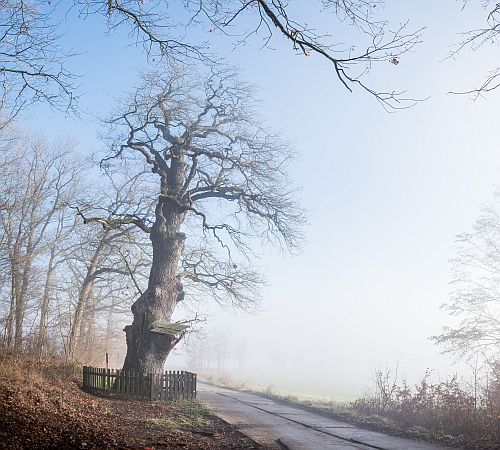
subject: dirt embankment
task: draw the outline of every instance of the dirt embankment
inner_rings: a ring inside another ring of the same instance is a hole
[[[82,391],[79,386],[79,369],[53,361],[40,365],[32,361],[2,357],[0,361],[0,448],[11,449],[103,449],[107,448],[128,449],[256,449],[261,447],[241,434],[235,429],[212,414],[198,402],[179,401],[175,402],[156,402],[132,401],[95,397]]]

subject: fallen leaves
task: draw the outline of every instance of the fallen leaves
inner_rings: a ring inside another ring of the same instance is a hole
[[[93,396],[80,390],[74,379],[46,380],[39,376],[32,379],[17,375],[0,379],[0,449],[49,449],[59,448],[92,450],[103,449],[120,449],[149,450],[178,449],[218,450],[223,449],[256,449],[262,447],[241,434],[233,427],[212,414],[198,402],[180,401],[161,402],[133,401]]]

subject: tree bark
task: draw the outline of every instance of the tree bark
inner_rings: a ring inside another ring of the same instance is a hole
[[[14,292],[15,283],[14,282],[15,280],[13,275],[11,275],[11,282],[10,303],[9,312],[6,319],[5,334],[5,346],[10,349],[12,346],[14,329],[13,326],[13,322],[15,307],[15,290]]]
[[[81,327],[85,305],[90,294],[91,294],[93,286],[93,273],[97,269],[91,265],[88,270],[87,274],[81,287],[71,326],[68,342],[67,356],[69,360],[75,360],[76,356],[76,350],[80,327]]]
[[[150,234],[153,252],[153,259],[147,289],[131,307],[134,318],[132,325],[125,327],[127,342],[127,353],[124,363],[123,369],[151,373],[161,373],[168,355],[179,340],[178,336],[152,331],[156,325],[169,323],[177,304],[184,296],[182,284],[177,277],[179,261],[183,251],[186,236],[180,232],[180,228],[185,218],[186,212],[174,198],[184,184],[187,167],[180,159],[173,159],[168,177],[161,177],[161,192],[155,210],[155,221]]]
[[[151,237],[153,245],[153,261],[147,290],[142,294],[132,307],[134,319],[132,325],[125,327],[127,342],[127,353],[123,368],[127,370],[135,370],[141,372],[151,372],[162,373],[166,358],[177,342],[177,336],[151,331],[158,324],[169,323],[179,298],[183,294],[182,285],[177,278],[178,263],[184,243],[185,236],[179,232],[170,237],[154,232]]]
[[[85,339],[82,350],[82,354],[84,359],[84,363],[88,365],[94,365],[95,350],[95,343],[96,341],[94,325],[95,325],[95,316],[96,314],[95,305],[88,304],[86,316],[84,321],[82,321],[84,332],[79,335]]]
[[[23,330],[24,320],[26,311],[28,287],[30,279],[32,262],[32,250],[29,245],[23,266],[21,279],[16,282],[20,282],[20,286],[16,286],[16,290],[15,321],[14,350],[18,353],[22,351],[23,337],[24,337]]]

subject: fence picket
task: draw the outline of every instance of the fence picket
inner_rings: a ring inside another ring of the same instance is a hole
[[[183,399],[187,399],[186,384],[187,379],[186,381],[185,371],[181,371],[181,395]]]
[[[166,395],[165,399],[169,400],[173,397],[171,396],[172,388],[172,378],[171,373],[170,371],[165,373],[166,379],[165,391]]]

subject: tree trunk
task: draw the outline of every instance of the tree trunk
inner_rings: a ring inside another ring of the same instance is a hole
[[[22,352],[23,338],[24,338],[23,331],[24,320],[26,311],[28,290],[31,281],[32,271],[32,265],[34,256],[34,228],[32,225],[34,221],[35,208],[31,210],[29,223],[30,227],[27,233],[27,241],[24,256],[19,251],[20,248],[16,241],[16,249],[15,251],[16,259],[15,263],[20,265],[20,270],[16,270],[18,279],[16,281],[16,288],[15,322],[14,348],[17,353]]]
[[[10,302],[9,312],[6,319],[5,334],[5,346],[10,349],[12,347],[13,337],[13,321],[15,306],[14,278],[12,275],[11,279],[11,283]]]
[[[93,272],[95,272],[95,267],[91,266],[88,271],[80,290],[79,295],[72,322],[68,340],[67,357],[70,360],[75,360],[77,343],[82,322],[85,305],[93,287]]]
[[[55,247],[52,246],[48,267],[45,283],[43,296],[40,311],[40,316],[37,349],[37,356],[39,361],[42,357],[47,344],[47,322],[49,310],[51,288],[52,286],[52,280],[55,269],[54,261],[55,259]]]
[[[94,365],[95,350],[95,345],[96,339],[94,326],[95,324],[95,314],[96,312],[94,303],[93,305],[88,304],[87,313],[84,321],[82,321],[84,326],[84,333],[80,333],[80,336],[85,338],[85,340],[82,351],[82,354],[84,358],[84,362],[88,365]]]
[[[16,295],[15,314],[14,318],[15,322],[14,349],[18,353],[22,351],[23,337],[23,328],[25,315],[26,311],[28,288],[30,280],[32,261],[31,247],[29,244],[22,272],[21,280],[17,280],[18,284],[20,281],[20,286],[16,286]]]
[[[98,266],[108,233],[109,232],[105,232],[100,241],[93,255],[79,293],[78,299],[73,318],[68,339],[67,355],[67,359],[71,360],[75,360],[77,343],[79,336],[79,332],[82,325],[84,310],[89,297],[92,292]]]
[[[184,248],[185,235],[179,231],[185,218],[186,213],[175,197],[183,187],[188,166],[180,158],[173,158],[168,177],[161,177],[160,195],[155,209],[155,221],[150,234],[153,252],[153,259],[147,289],[131,307],[134,318],[132,325],[125,327],[127,342],[127,353],[123,368],[140,372],[162,373],[168,355],[179,340],[178,336],[161,332],[153,331],[156,325],[170,323],[172,315],[178,302],[183,299],[184,294],[182,284],[177,278],[178,264]]]
[[[106,323],[106,330],[104,340],[104,347],[105,353],[110,354],[112,350],[114,350],[114,336],[116,331],[115,328],[115,319],[114,312],[116,305],[114,298],[112,302],[108,311]],[[116,351],[112,351],[114,356],[116,355]]]
[[[176,336],[159,332],[151,331],[156,325],[169,323],[178,301],[183,294],[182,285],[177,278],[178,262],[182,252],[185,236],[180,233],[170,236],[160,233],[152,233],[151,238],[153,245],[153,261],[150,274],[148,288],[131,307],[134,317],[133,324],[124,328],[127,338],[127,353],[123,368],[127,370],[135,370],[141,372],[151,372],[158,373],[162,372],[167,356],[178,341]]]

